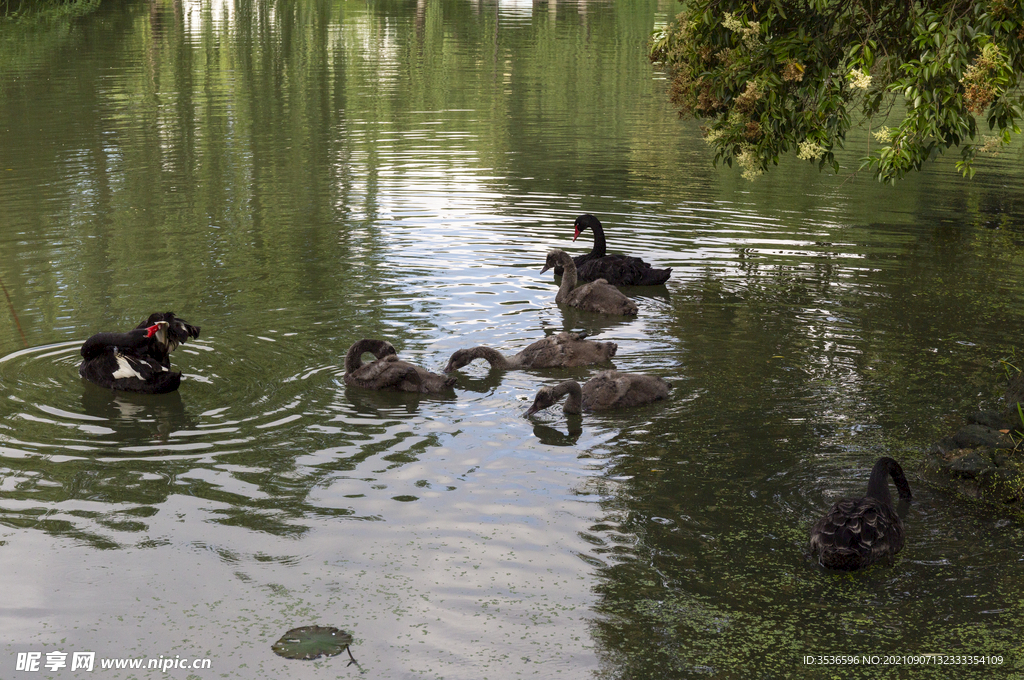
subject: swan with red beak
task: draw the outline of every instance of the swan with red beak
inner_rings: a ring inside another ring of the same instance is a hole
[[[169,355],[176,347],[191,338],[198,338],[200,329],[175,316],[173,312],[152,314],[136,328],[125,333],[103,332],[91,336],[81,347],[82,362],[78,370],[82,377],[100,386],[123,391],[154,394],[167,393],[178,389],[181,381],[181,372],[171,371]]]

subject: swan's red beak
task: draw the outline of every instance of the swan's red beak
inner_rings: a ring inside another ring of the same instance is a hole
[[[160,329],[160,325],[158,323],[146,328],[147,332],[146,338],[152,338]]]
[[[581,230],[579,226],[575,226],[575,231],[573,239],[574,242],[577,239],[581,232]]]

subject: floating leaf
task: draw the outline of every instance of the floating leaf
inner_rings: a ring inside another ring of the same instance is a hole
[[[318,626],[314,625],[296,628],[288,631],[272,646],[273,651],[280,656],[293,659],[315,659],[321,656],[331,656],[338,655],[348,647],[353,641],[352,635],[334,627]]]

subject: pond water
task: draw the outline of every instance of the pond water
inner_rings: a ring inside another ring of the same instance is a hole
[[[103,658],[210,659],[210,670],[171,670],[169,678],[350,677],[467,678],[907,677],[911,670],[897,664],[821,669],[804,655],[995,655],[1019,672],[1024,611],[1024,523],[927,487],[916,472],[922,451],[980,405],[995,405],[1005,380],[1000,361],[1018,349],[1024,313],[1024,176],[1020,145],[985,163],[968,183],[944,160],[893,188],[853,174],[867,142],[852,140],[839,177],[791,159],[753,183],[712,164],[696,123],[679,119],[667,100],[665,76],[645,61],[646,36],[677,7],[670,2],[164,2],[115,4],[65,25],[0,28],[0,278],[11,301],[0,309],[0,561],[8,594],[0,618],[0,676],[13,678],[19,652],[96,652],[96,672],[44,669],[25,677],[94,677]],[[359,337],[388,338],[405,358],[437,371],[458,348],[487,344],[510,353],[564,328],[618,343],[615,368],[661,375],[674,385],[668,401],[642,408],[566,417],[558,408],[524,419],[538,387],[597,369],[495,372],[478,362],[460,371],[454,397],[434,398],[367,392],[344,385],[343,353]],[[870,466],[882,454],[904,461],[915,496],[905,519],[909,543],[895,562],[851,575],[828,573],[806,554],[808,527],[840,496],[863,495]],[[549,247],[584,252],[591,235],[572,243],[572,220],[587,211],[603,220],[612,249],[674,269],[665,287],[626,290],[641,307],[636,320],[573,313],[554,304],[555,282],[540,270]],[[149,398],[108,392],[78,378],[79,345],[94,331],[130,329],[151,312],[170,309],[203,330],[171,357],[185,377],[178,393]],[[354,634],[353,655],[298,662],[275,656],[270,647],[288,628],[335,625]],[[951,677],[965,670],[933,665],[911,669],[916,677]],[[102,670],[104,678],[157,677],[126,670]]]

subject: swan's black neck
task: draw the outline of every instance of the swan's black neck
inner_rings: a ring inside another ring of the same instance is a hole
[[[79,351],[85,360],[91,359],[105,352],[113,346],[123,352],[141,352],[149,349],[155,344],[149,329],[144,328],[122,333],[106,332],[98,333],[88,338]]]
[[[590,228],[593,233],[594,241],[591,253],[591,258],[601,258],[606,256],[606,240],[602,225],[597,218],[589,214],[585,214],[576,219],[577,238],[585,229]]]
[[[911,492],[903,470],[899,463],[890,457],[881,457],[875,464],[872,470],[868,485],[867,496],[878,500],[888,505],[893,504],[888,487],[888,482],[890,475],[895,484],[901,499],[906,500],[911,500]]]

